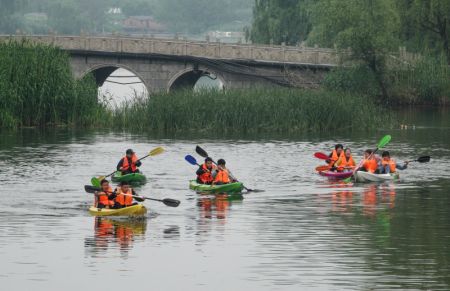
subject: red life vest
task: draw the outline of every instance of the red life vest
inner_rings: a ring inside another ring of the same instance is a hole
[[[126,171],[130,169],[130,166],[132,172],[136,172],[137,170],[136,163],[138,159],[136,155],[134,154],[133,153],[131,160],[131,166],[130,164],[128,161],[128,157],[126,156],[123,157],[122,171]]]
[[[200,167],[204,170],[204,172],[203,174],[198,176],[199,179],[202,183],[207,184],[212,183],[213,181],[212,173],[211,172],[216,169],[216,166],[213,165],[211,169],[208,169],[205,163]]]
[[[219,169],[217,174],[214,180],[214,183],[218,183],[227,184],[231,182],[229,177],[229,173],[227,169]]]
[[[111,187],[110,186],[108,190],[106,193],[103,191],[98,192],[97,197],[96,206],[101,203],[102,204],[105,206],[113,206],[114,204],[114,202],[110,200],[109,199],[108,197],[113,191]]]
[[[120,187],[116,189],[116,193],[117,195],[114,201],[120,205],[125,207],[133,204],[132,190],[131,188],[125,193],[123,193]]]
[[[383,158],[382,163],[383,168],[387,166],[388,164],[390,168],[390,172],[392,173],[396,172],[396,164],[394,160],[392,159],[391,159],[387,161],[386,162]]]

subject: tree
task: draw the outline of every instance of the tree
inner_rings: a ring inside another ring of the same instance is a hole
[[[398,16],[394,8],[392,0],[320,0],[313,9],[313,29],[310,35],[309,42],[321,44],[326,47],[333,47],[334,45],[355,63],[359,62],[365,65],[372,71],[377,82],[384,100],[388,101],[388,93],[384,76],[386,69],[386,57],[393,51],[398,48]]]
[[[269,43],[280,44],[284,42],[288,45],[295,45],[305,40],[311,30],[311,25],[309,9],[312,3],[317,2],[314,0],[255,0],[253,12],[253,21],[250,33],[250,39],[256,43]]]
[[[445,53],[448,63],[450,64],[450,0],[414,0],[412,7],[412,15],[419,29],[432,34],[438,39],[436,41],[433,46],[436,47]],[[430,40],[433,41],[432,37]]]

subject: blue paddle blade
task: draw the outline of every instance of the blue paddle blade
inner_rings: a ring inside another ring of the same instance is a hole
[[[193,165],[197,165],[197,161],[194,157],[190,155],[186,155],[185,158],[185,160],[189,163]]]

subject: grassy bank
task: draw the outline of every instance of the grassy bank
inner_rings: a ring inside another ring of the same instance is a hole
[[[74,125],[85,126],[94,124],[102,114],[106,112],[104,107],[97,102],[97,88],[93,78],[88,78],[78,81],[72,76],[68,55],[59,49],[44,45],[33,45],[26,42],[19,43],[12,42],[10,43],[0,43],[0,127],[42,126],[53,125]]]
[[[113,126],[118,128],[160,132],[259,133],[292,133],[305,131],[354,130],[364,130],[390,126],[392,119],[390,114],[385,112],[366,97],[359,95],[353,95],[327,91],[313,91],[279,88],[275,89],[216,92],[218,91],[205,91],[194,93],[190,91],[153,95],[149,98],[141,98],[114,111]]]

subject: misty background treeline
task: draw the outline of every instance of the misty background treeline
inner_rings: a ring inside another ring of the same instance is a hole
[[[168,32],[173,33],[196,34],[211,30],[242,31],[244,27],[249,25],[252,17],[253,0],[120,0],[0,0],[0,33],[15,33],[19,31],[23,33],[40,34],[46,34],[50,32],[62,34],[80,34],[80,32],[92,34],[124,33],[124,21],[133,16],[140,16],[142,20],[150,20],[154,26],[146,24],[148,32]],[[147,32],[144,28],[141,32]]]

